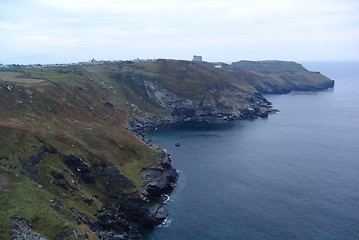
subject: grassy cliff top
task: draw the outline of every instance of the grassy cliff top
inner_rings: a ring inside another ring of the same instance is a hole
[[[236,68],[241,68],[260,73],[276,74],[290,72],[302,72],[309,71],[302,66],[302,65],[295,62],[289,61],[268,60],[264,61],[249,61],[243,60],[241,61],[232,63],[231,65]]]

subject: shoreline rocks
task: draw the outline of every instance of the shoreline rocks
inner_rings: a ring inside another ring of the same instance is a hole
[[[140,232],[142,228],[153,228],[163,223],[168,216],[169,212],[166,206],[166,194],[170,194],[176,186],[179,175],[178,171],[172,167],[170,156],[163,151],[157,155],[154,164],[144,169],[141,175],[143,181],[142,190],[129,194],[119,194],[113,198],[113,203],[109,206],[105,205],[103,210],[96,219],[90,224],[91,228],[100,239],[141,239],[141,234]]]
[[[161,199],[164,194],[168,194],[172,192],[176,185],[179,175],[178,171],[171,166],[171,160],[169,155],[162,151],[157,157],[157,164],[146,169],[142,172],[141,176],[144,182],[143,185],[145,197],[148,199]]]
[[[130,130],[132,133],[146,142],[149,143],[148,139],[145,138],[145,131],[155,130],[161,127],[172,126],[179,124],[186,123],[194,122],[201,123],[220,123],[238,120],[251,120],[259,118],[267,118],[271,114],[278,112],[278,110],[267,107],[257,107],[255,108],[250,108],[242,109],[238,112],[234,113],[217,113],[209,115],[190,117],[183,116],[183,117],[173,116],[161,119],[159,118],[134,118],[130,123]]]

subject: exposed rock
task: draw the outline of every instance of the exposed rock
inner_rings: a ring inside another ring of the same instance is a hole
[[[97,163],[93,165],[94,172],[97,177],[102,179],[106,182],[104,182],[104,187],[106,188],[107,192],[112,192],[117,189],[122,189],[120,190],[134,188],[134,187],[133,183],[122,174],[115,166],[110,163],[103,162],[101,163]]]
[[[175,106],[179,106],[183,107],[191,105],[191,101],[187,99],[180,98],[180,97],[164,88],[157,84],[149,80],[145,80],[144,79],[143,84],[146,90],[146,92],[149,98],[152,99],[159,104],[164,107],[168,108],[172,108]]]
[[[12,230],[12,235],[13,239],[20,240],[20,239],[37,240],[45,240],[47,239],[40,234],[32,230],[26,220],[21,218],[13,217],[15,218],[11,218]]]
[[[5,87],[10,91],[12,91],[14,87],[14,86],[8,83],[5,83]]]
[[[71,155],[69,156],[64,156],[63,159],[64,162],[68,168],[69,168],[77,175],[86,183],[95,183],[95,178],[91,170],[91,167],[86,163],[82,157],[78,157]]]
[[[53,208],[54,208],[54,210],[58,212],[62,210],[63,208],[64,210],[64,205],[57,199],[55,198],[51,200],[50,203],[51,203]]]
[[[140,193],[126,194],[120,194],[116,195],[111,206],[105,206],[104,210],[99,215],[96,220],[92,222],[91,229],[102,239],[110,239],[110,236],[121,235],[125,238],[135,239],[140,238],[139,230],[139,226],[146,226],[153,227],[162,223],[167,217],[169,212],[164,203],[163,195],[169,193],[173,190],[178,178],[178,173],[171,165],[171,161],[168,155],[163,152],[157,156],[154,162],[154,165],[144,170],[142,174],[144,181],[143,190],[145,195]]]
[[[38,179],[38,171],[37,166],[44,157],[45,153],[45,149],[44,148],[40,148],[35,155],[31,156],[27,159],[22,159],[20,158],[19,160],[24,170],[27,172],[29,176],[33,181],[37,181]]]
[[[162,119],[154,118],[150,119],[148,118],[142,119],[136,118],[132,120],[131,125],[132,129],[136,134],[141,136],[143,131],[154,129],[158,127],[178,123],[191,121],[196,122],[203,122],[214,123],[234,120],[251,119],[260,117],[267,118],[268,114],[273,112],[271,103],[264,98],[260,93],[245,93],[236,87],[228,85],[214,85],[208,86],[203,90],[207,92],[205,99],[197,100],[191,100],[176,95],[155,82],[149,79],[142,82],[147,93],[148,97],[167,109],[171,110],[171,115]],[[137,84],[142,84],[139,80]]]
[[[168,211],[163,202],[159,199],[155,200],[150,200],[142,199],[137,196],[127,197],[121,200],[122,204],[122,208],[121,209],[123,213],[126,217],[128,219],[133,223],[140,226],[154,227],[160,224],[165,220],[168,215]]]
[[[167,194],[173,191],[173,190],[176,185],[178,178],[178,173],[172,166],[170,157],[166,153],[163,152],[156,158],[161,159],[157,164],[148,168],[143,171],[142,175],[145,193],[148,199],[156,199],[160,198],[163,194]]]
[[[90,224],[92,222],[90,218],[84,214],[80,213],[76,208],[72,208],[70,209],[72,217],[75,219],[76,219],[77,224],[82,224],[80,223],[86,224]]]
[[[103,104],[109,107],[114,107],[114,106],[111,102],[107,101]]]
[[[84,198],[83,201],[89,205],[92,205],[93,201],[93,199],[91,198]]]
[[[98,233],[106,231],[119,232],[125,232],[129,231],[131,227],[129,223],[125,218],[125,217],[124,213],[119,210],[119,208],[107,208],[107,210],[101,213],[97,218],[91,225],[91,227],[94,231]]]
[[[168,209],[163,205],[156,205],[150,208],[150,213],[155,219],[159,219],[161,222],[167,218],[169,213]]]

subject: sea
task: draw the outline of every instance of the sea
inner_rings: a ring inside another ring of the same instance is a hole
[[[311,240],[359,240],[359,62],[341,61],[343,62],[300,62],[303,66],[312,71],[318,71],[336,81],[334,89],[314,92],[295,92],[283,95],[265,95],[280,112],[265,119],[248,120],[217,124],[188,124],[160,129],[146,133],[153,144],[163,147],[171,155],[174,167],[180,171],[180,178],[177,186],[167,202],[170,214],[165,223],[154,230],[144,234],[146,240],[218,240],[286,240],[290,239]],[[181,147],[176,147],[175,143],[180,143]]]

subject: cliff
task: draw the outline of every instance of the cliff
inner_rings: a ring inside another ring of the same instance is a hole
[[[272,105],[260,94],[268,92],[276,93],[300,89],[321,89],[332,86],[332,81],[321,75],[311,82],[310,76],[320,75],[298,67],[290,70],[269,68],[267,63],[263,65],[222,64],[220,69],[213,63],[170,60],[161,59],[152,61],[107,63],[99,65],[31,68],[19,67],[0,70],[0,96],[2,102],[0,106],[0,235],[2,239],[15,239],[25,234],[27,238],[50,239],[78,238],[83,239],[133,239],[141,237],[140,230],[144,227],[153,227],[161,223],[168,215],[164,200],[164,194],[169,194],[177,184],[178,172],[172,167],[170,157],[159,148],[151,146],[143,140],[143,131],[155,127],[187,121],[215,122],[266,117],[272,112]],[[288,75],[296,77],[282,77]]]
[[[334,87],[334,81],[321,74],[318,72],[313,72],[309,71],[299,64],[294,62],[278,61],[239,61],[231,64],[231,66],[239,71],[244,77],[249,84],[256,88],[259,92],[264,94],[266,93],[277,94],[288,93],[292,91],[312,91],[328,89]]]

